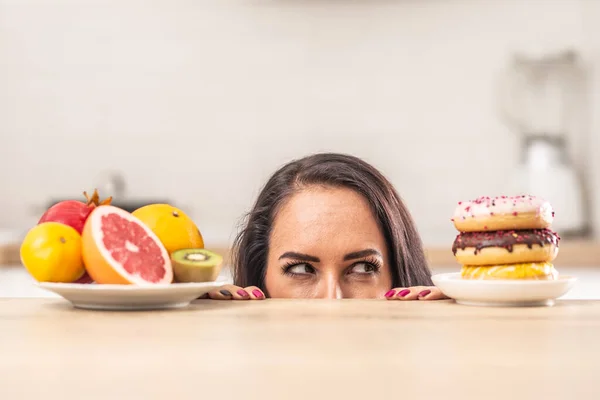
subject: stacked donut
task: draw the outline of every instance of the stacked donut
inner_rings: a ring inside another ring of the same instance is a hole
[[[559,236],[550,229],[554,216],[551,205],[546,201],[534,196],[502,196],[498,197],[481,197],[471,201],[458,203],[452,221],[459,232],[453,244],[452,250],[458,262],[462,265],[461,276],[466,279],[555,279],[558,275],[553,263],[558,253]]]

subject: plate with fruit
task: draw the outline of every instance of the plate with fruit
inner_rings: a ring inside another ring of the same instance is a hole
[[[198,227],[182,210],[167,204],[153,204],[145,206],[131,213],[110,204],[111,198],[101,202],[95,191],[92,197],[86,196],[87,202],[71,200],[56,204],[46,211],[36,226],[29,230],[21,245],[20,252],[22,263],[40,287],[58,294],[78,308],[114,310],[132,310],[177,308],[189,305],[191,301],[228,282],[219,278],[223,262],[222,256],[204,248],[204,240]]]
[[[554,304],[555,300],[570,291],[576,282],[576,277],[560,275],[553,263],[559,253],[560,236],[550,229],[555,216],[551,205],[545,200],[535,196],[522,195],[517,196],[481,197],[471,201],[459,202],[455,210],[452,220],[459,233],[456,237],[452,249],[455,258],[462,267],[460,272],[434,275],[432,279],[434,284],[447,296],[460,304],[486,306],[545,306]]]

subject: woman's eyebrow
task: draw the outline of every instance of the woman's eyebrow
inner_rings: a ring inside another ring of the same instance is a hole
[[[344,258],[345,261],[350,260],[362,258],[369,256],[377,256],[382,257],[382,255],[378,250],[374,249],[364,249],[366,250],[362,250],[350,253],[345,255]]]
[[[320,259],[316,257],[301,253],[293,252],[284,252],[279,258],[280,260],[286,258],[288,258],[298,260],[316,262],[320,262]]]

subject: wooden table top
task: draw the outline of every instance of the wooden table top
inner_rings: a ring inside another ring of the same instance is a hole
[[[560,301],[551,308],[478,308],[457,305],[450,301],[426,302],[406,302],[378,300],[275,300],[244,302],[202,300],[182,310],[143,312],[109,312],[77,310],[64,301],[51,299],[0,299],[0,399],[247,399],[515,399],[600,398],[600,301]]]

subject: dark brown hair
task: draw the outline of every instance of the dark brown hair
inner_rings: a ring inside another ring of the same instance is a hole
[[[239,286],[256,286],[267,292],[264,283],[271,230],[275,216],[282,205],[291,195],[305,187],[312,185],[350,188],[363,196],[368,202],[384,236],[388,248],[393,287],[424,286],[432,286],[431,274],[427,265],[421,240],[413,220],[409,212],[391,183],[375,168],[363,160],[350,155],[331,153],[322,153],[295,160],[283,166],[274,173],[263,188],[251,211],[246,217],[244,224],[234,243],[233,260],[234,283]]]

